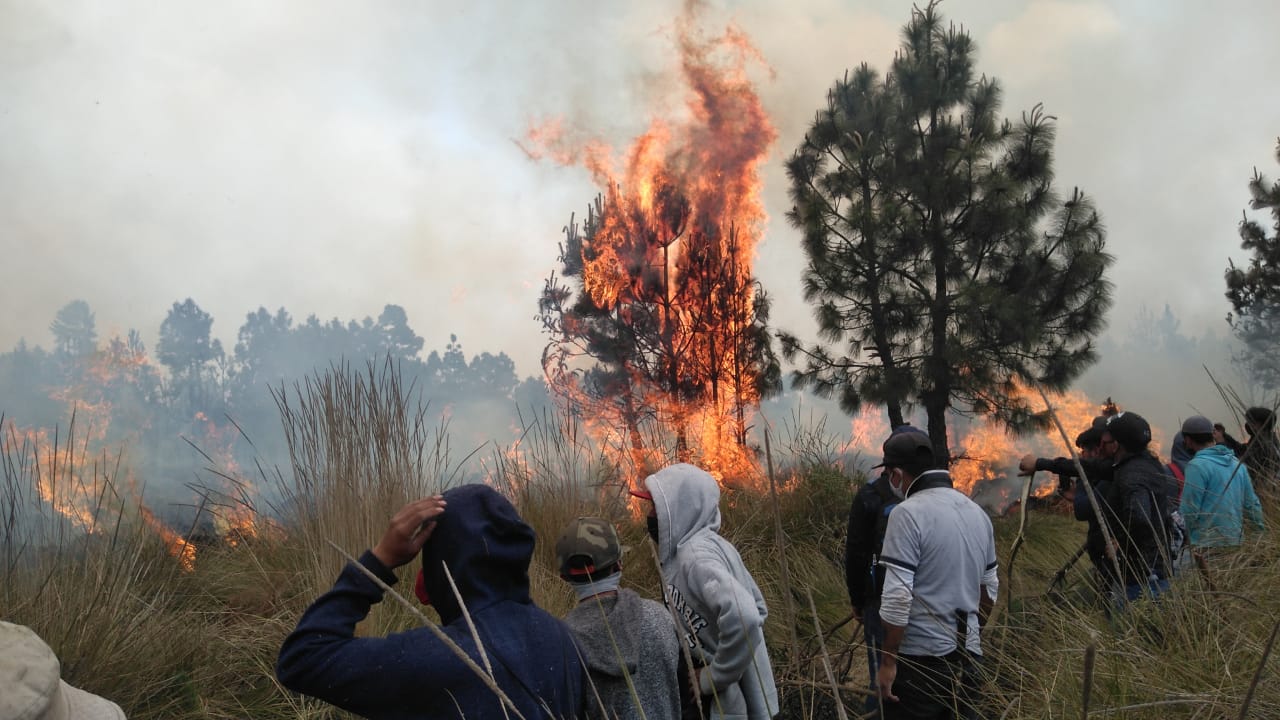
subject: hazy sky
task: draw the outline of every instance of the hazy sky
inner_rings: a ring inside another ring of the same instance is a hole
[[[376,316],[385,302],[402,304],[430,350],[457,333],[468,352],[506,351],[522,375],[535,373],[543,341],[534,318],[536,296],[556,257],[562,226],[596,194],[586,171],[530,161],[514,143],[533,120],[560,115],[584,131],[623,145],[644,127],[672,82],[670,30],[681,0],[639,3],[558,0],[524,3],[401,1],[261,0],[0,0],[0,350],[19,340],[50,346],[49,324],[58,307],[78,297],[91,303],[103,338],[137,326],[150,344],[170,304],[190,296],[215,318],[214,331],[230,349],[244,316],[260,305],[328,318]],[[1193,334],[1213,325],[1225,333],[1222,273],[1228,257],[1242,257],[1236,232],[1253,166],[1273,175],[1280,111],[1275,68],[1280,67],[1280,2],[1073,2],[1062,0],[946,0],[941,11],[970,30],[979,44],[978,71],[1000,78],[1006,89],[1004,115],[1014,117],[1038,102],[1059,119],[1056,177],[1064,194],[1074,185],[1093,196],[1108,225],[1117,297],[1111,331],[1125,331],[1142,302],[1158,310],[1167,302]],[[704,14],[711,32],[733,20],[751,36],[775,72],[759,89],[780,133],[765,174],[768,224],[757,273],[775,299],[774,324],[810,335],[814,324],[798,290],[804,256],[788,223],[784,161],[799,141],[834,79],[864,61],[885,70],[911,4],[881,0],[717,1]]]

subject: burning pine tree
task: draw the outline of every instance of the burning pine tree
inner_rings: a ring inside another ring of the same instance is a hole
[[[612,151],[596,143],[569,148],[555,124],[531,133],[535,157],[547,152],[565,164],[584,164],[605,192],[592,203],[581,226],[571,217],[560,252],[561,271],[548,279],[539,302],[539,318],[550,338],[542,359],[551,387],[578,408],[600,436],[626,447],[637,469],[666,458],[641,429],[649,420],[674,431],[675,458],[698,461],[723,478],[745,461],[750,411],[762,398],[781,389],[780,370],[767,333],[768,301],[751,268],[765,217],[760,198],[759,166],[776,136],[745,69],[748,60],[759,56],[744,35],[732,28],[710,41],[696,36],[688,12],[676,26],[682,79],[687,89],[687,117],[679,121],[655,120],[619,162]]]

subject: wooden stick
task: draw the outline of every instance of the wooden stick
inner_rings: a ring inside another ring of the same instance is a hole
[[[1048,592],[1052,592],[1056,586],[1064,580],[1068,572],[1075,564],[1086,552],[1088,547],[1087,542],[1081,546],[1063,566],[1057,571],[1051,581]]]
[[[831,665],[829,656],[822,633],[819,619],[811,591],[806,587],[806,593],[809,603],[819,646],[821,650],[822,663],[829,683],[833,693],[833,699],[835,703],[839,720],[848,720],[848,718]]]
[[[1116,582],[1124,582],[1124,576],[1120,566],[1119,559],[1114,549],[1115,545],[1106,520],[1096,496],[1084,470],[1082,463],[1059,418],[1053,406],[1042,387],[1037,384],[1037,389],[1046,405],[1047,410],[1059,431],[1062,438],[1071,455],[1078,473],[1080,485],[1085,491],[1099,524],[1106,548],[1105,553],[1112,562],[1116,573]]]
[[[1024,533],[1027,521],[1030,490],[1036,473],[1033,471],[1026,479],[1020,494],[1020,521],[1018,533],[1012,545],[1006,570],[1006,595],[1005,607],[1011,607],[1012,599],[1012,584],[1014,563],[1021,547],[1024,542]],[[998,618],[1000,610],[998,606],[992,612],[992,616],[988,618],[987,625],[992,626]]]
[[[1082,720],[1087,720],[1089,712],[1096,654],[1096,644],[1090,644],[1086,649],[1084,658],[1083,681],[1081,715]]]
[[[771,453],[770,434],[767,426],[764,431],[766,458],[775,526],[775,532],[782,577],[782,587],[788,615],[788,626],[790,630],[793,662],[799,657],[799,644],[796,626],[796,615],[791,594],[791,586],[786,548],[786,544],[777,492],[777,487]]]

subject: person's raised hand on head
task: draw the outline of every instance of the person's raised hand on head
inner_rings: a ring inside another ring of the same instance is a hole
[[[382,538],[373,549],[373,553],[387,568],[395,568],[405,564],[417,556],[435,528],[435,519],[445,511],[447,503],[442,496],[437,495],[405,504],[392,518]]]

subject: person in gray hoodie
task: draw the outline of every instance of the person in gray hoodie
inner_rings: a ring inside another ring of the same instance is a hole
[[[580,603],[563,618],[569,626],[591,681],[585,692],[588,717],[615,720],[678,720],[681,715],[681,656],[680,641],[672,615],[661,603],[643,598],[630,589],[621,588],[621,548],[613,525],[597,517],[579,517],[567,525],[555,546],[560,575],[573,589]]]
[[[717,533],[721,522],[719,507],[720,491],[716,479],[700,468],[684,463],[669,466],[644,479],[645,490],[631,493],[651,502],[648,517],[650,535],[656,540],[667,601],[684,628],[696,670],[697,685],[705,715],[714,720],[766,720],[778,714],[777,692],[763,630],[768,613],[763,596],[734,546]]]

